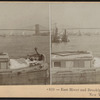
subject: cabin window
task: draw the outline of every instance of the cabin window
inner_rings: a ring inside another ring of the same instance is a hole
[[[78,61],[74,61],[74,66],[75,68],[78,67]]]
[[[86,68],[90,68],[90,61],[85,61],[85,66]]]
[[[66,61],[66,67],[68,68],[72,68],[73,66],[73,61]]]
[[[61,67],[61,62],[54,62],[54,67]]]
[[[7,66],[5,62],[1,62],[1,67],[0,65],[1,69],[7,69]]]
[[[86,67],[84,65],[84,61],[79,61],[79,68],[81,68]]]
[[[77,68],[83,68],[84,66],[84,61],[74,61],[74,67]]]

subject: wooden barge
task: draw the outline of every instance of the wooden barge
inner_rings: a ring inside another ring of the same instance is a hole
[[[94,67],[94,62],[95,62],[94,58],[92,54],[92,52],[86,51],[64,51],[62,52],[58,52],[52,53],[52,59],[51,64],[52,62],[51,66],[52,66],[51,70],[52,74],[52,83],[55,84],[87,84],[100,83],[100,69],[98,72],[99,67],[98,69]]]
[[[46,59],[44,55],[35,54],[33,55],[28,55],[27,59],[22,58],[18,59],[10,59],[7,53],[0,53],[0,85],[35,85],[48,84],[47,82],[49,74],[48,76],[48,64],[46,63]],[[14,63],[13,61],[17,62],[17,64],[17,65]],[[16,66],[18,65],[19,65],[18,67]],[[14,67],[15,65],[16,67]],[[41,57],[43,58],[40,58]],[[23,65],[25,66],[22,66]]]

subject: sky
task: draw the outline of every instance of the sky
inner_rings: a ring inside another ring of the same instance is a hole
[[[52,25],[54,25],[55,22],[57,26],[60,27],[76,28],[100,28],[100,3],[53,3],[51,6],[52,21]]]
[[[7,2],[9,3],[0,3],[0,29],[4,28],[5,29],[10,29],[28,28],[32,28],[35,24],[39,24],[43,26],[46,26],[50,25],[49,22],[49,18],[52,18],[51,21],[53,26],[55,22],[56,23],[58,27],[62,27],[75,28],[100,28],[100,3],[51,3],[51,17],[49,15],[50,12],[49,7],[49,3],[34,3],[30,2],[26,3],[16,3],[18,2],[13,3]]]
[[[11,29],[9,28],[13,29],[13,28],[17,29],[21,28],[19,29],[24,28],[29,28],[35,25],[35,24],[39,24],[44,26],[48,26],[49,25],[48,20],[49,22],[49,8],[48,4],[44,3],[19,3],[15,2],[13,3],[7,2],[9,3],[0,3],[0,29]]]

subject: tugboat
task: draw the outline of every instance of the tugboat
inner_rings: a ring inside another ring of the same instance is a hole
[[[37,48],[35,48],[36,54],[29,55],[25,58],[14,59],[10,59],[7,53],[0,53],[0,85],[19,85],[17,84],[21,85],[26,84],[24,85],[37,84],[35,85],[42,84],[47,84],[48,72],[48,64],[46,62],[46,58],[44,54],[39,54],[37,50]]]
[[[64,51],[62,52],[58,52],[52,53],[52,59],[51,64],[52,62],[51,66],[52,66],[51,70],[52,74],[52,83],[55,84],[89,84],[96,83],[100,82],[100,77],[99,80],[95,78],[98,76],[96,76],[97,74],[97,70],[94,66],[94,62],[95,62],[94,58],[92,54],[92,52],[88,51]]]
[[[71,40],[68,39],[68,35],[66,31],[66,28],[63,33],[63,34],[58,33],[58,28],[56,27],[53,34],[51,38],[52,38],[52,42],[55,43],[65,42],[69,42]]]

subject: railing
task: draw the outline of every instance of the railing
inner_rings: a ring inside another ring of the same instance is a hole
[[[100,83],[100,68],[95,68],[91,69],[87,69],[79,71],[70,71],[72,70],[59,71],[55,73],[53,73],[52,78],[52,83],[55,84],[94,84],[98,83],[96,84]]]
[[[48,84],[47,80],[48,82],[47,70],[48,69],[44,70],[35,71],[27,72],[21,72],[7,73],[0,73],[0,85],[25,85],[23,84],[28,85],[37,85],[41,84],[39,85],[44,84]]]

